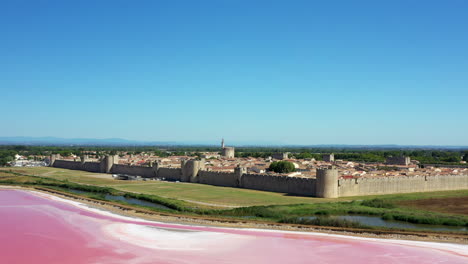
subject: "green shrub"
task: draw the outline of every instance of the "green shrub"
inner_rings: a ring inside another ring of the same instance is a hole
[[[393,215],[391,214],[384,214],[381,218],[384,220],[394,220]]]
[[[396,207],[395,205],[385,201],[382,199],[375,198],[375,199],[370,200],[366,200],[362,201],[361,205],[370,207],[379,208],[386,208],[391,209]]]
[[[318,215],[327,216],[331,214],[329,212],[324,210],[320,210],[320,211],[315,212],[315,215]]]
[[[277,222],[281,223],[300,224],[307,225],[330,226],[336,227],[355,228],[371,228],[369,227],[361,224],[357,222],[345,219],[341,219],[333,217],[315,217],[311,218],[295,217],[286,217]]]

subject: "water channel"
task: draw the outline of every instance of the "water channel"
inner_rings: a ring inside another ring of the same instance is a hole
[[[149,207],[161,209],[170,209],[170,208],[161,204],[151,202],[134,198],[128,197],[126,197],[122,195],[116,195],[104,194],[103,197],[107,200],[115,201],[119,201],[134,205],[146,206]],[[79,190],[71,189],[66,189],[69,191],[76,194],[91,194],[93,193],[89,192]]]
[[[429,230],[434,231],[468,231],[467,227],[459,226],[438,225],[420,224],[411,223],[403,221],[389,220],[385,220],[377,216],[348,215],[342,215],[338,216],[328,216],[342,220],[346,220],[356,222],[366,226],[381,227],[392,228],[407,229]],[[313,219],[317,218],[316,216],[304,217],[308,219]]]

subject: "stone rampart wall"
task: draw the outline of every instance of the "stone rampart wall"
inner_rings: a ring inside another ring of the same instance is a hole
[[[223,172],[213,171],[199,171],[198,176],[198,182],[203,184],[207,184],[219,186],[232,187],[238,187],[239,185],[239,181],[238,177],[236,173]]]
[[[54,163],[54,167],[69,169],[76,170],[82,170],[81,162],[70,161],[62,160],[56,160]]]
[[[468,175],[449,175],[447,176],[404,176],[349,179],[339,179],[336,183],[338,197],[357,196],[385,194],[439,191],[468,189]],[[196,181],[203,184],[208,184],[220,186],[235,187],[308,196],[317,196],[316,179],[310,178],[305,178],[281,176],[275,176],[264,174],[251,174],[231,173],[200,170],[196,178]],[[145,177],[156,177],[174,181],[182,181],[182,168],[159,168],[157,172],[151,167],[132,166],[106,163],[105,160],[100,163],[94,162],[84,162],[86,163],[62,160],[55,160],[52,166],[60,168],[93,172],[106,172],[104,164],[110,167],[110,173],[134,175]]]
[[[101,172],[101,166],[99,162],[84,162],[86,163],[82,164],[82,170],[83,170],[91,172]]]
[[[282,176],[274,176],[263,174],[243,174],[241,180],[241,187],[251,189],[268,191],[302,195],[311,196],[315,196],[316,192],[316,180],[312,178],[305,178]]]
[[[182,170],[179,168],[164,168],[164,167],[158,169],[158,178],[163,178],[167,180],[176,181],[180,181],[182,176]]]
[[[111,169],[111,173],[120,174],[126,174],[136,176],[141,176],[145,178],[152,178],[156,177],[156,173],[152,167],[136,166],[114,164]]]
[[[54,167],[69,169],[76,170],[80,170],[92,172],[100,172],[100,163],[96,162],[87,162],[83,163],[74,161],[60,160],[56,160],[54,163]]]
[[[468,175],[448,175],[446,176],[407,176],[387,177],[369,178],[347,179],[340,179],[338,182],[338,193],[339,197],[352,196],[385,194],[404,193],[421,192],[438,191],[451,190],[468,189]]]

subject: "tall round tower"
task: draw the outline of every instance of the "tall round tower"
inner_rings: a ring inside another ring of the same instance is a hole
[[[186,160],[182,162],[182,176],[181,181],[186,182],[194,182],[194,183],[198,182],[198,172],[205,169],[205,161],[206,160],[203,159],[199,160]]]
[[[52,167],[53,167],[58,155],[59,154],[52,154],[49,159],[50,159],[49,162],[49,166]]]
[[[326,168],[317,168],[316,179],[316,191],[317,197],[326,198],[338,198],[338,170],[333,166]]]
[[[222,150],[222,156],[226,158],[234,158],[235,156],[235,148],[233,147],[224,147]]]
[[[113,165],[119,163],[119,156],[117,155],[106,155],[102,161],[100,163],[100,167],[101,173],[111,173]]]

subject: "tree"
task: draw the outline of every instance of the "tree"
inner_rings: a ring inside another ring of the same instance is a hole
[[[277,173],[286,173],[293,172],[295,171],[295,167],[293,163],[292,162],[284,161],[274,161],[276,162],[272,162],[269,167],[269,170],[273,171]]]
[[[309,159],[313,158],[313,155],[311,153],[307,152],[303,152],[298,154],[297,154],[294,156],[298,159]]]
[[[72,152],[68,150],[62,150],[64,151],[59,151],[58,154],[63,157],[67,157],[72,155]]]
[[[7,156],[5,157],[1,157],[0,160],[0,166],[6,166],[8,162],[10,162],[14,160],[15,159],[11,156]]]

